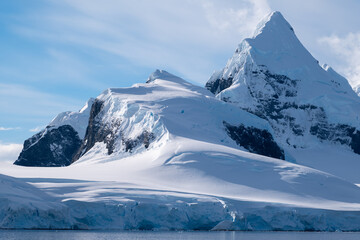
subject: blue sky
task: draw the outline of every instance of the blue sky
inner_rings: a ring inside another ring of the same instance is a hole
[[[95,97],[108,87],[126,87],[136,83],[145,81],[150,73],[156,69],[165,69],[196,84],[203,85],[215,70],[221,69],[243,38],[251,36],[252,32],[261,18],[272,10],[279,10],[295,29],[296,34],[313,55],[322,63],[327,63],[349,79],[354,86],[360,81],[360,18],[358,13],[360,9],[360,1],[354,0],[230,0],[224,1],[216,0],[178,1],[170,0],[136,1],[108,0],[103,1],[87,0],[31,0],[0,1],[0,159],[7,152],[18,151],[22,142],[46,125],[57,113],[68,110],[75,111],[79,110],[89,97]]]

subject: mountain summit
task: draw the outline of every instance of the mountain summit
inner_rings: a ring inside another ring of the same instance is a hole
[[[347,80],[338,74],[329,66],[321,67],[318,62],[305,48],[297,38],[292,27],[279,12],[272,12],[261,21],[252,37],[243,40],[227,63],[224,69],[213,74],[205,87],[215,94],[217,98],[231,103],[268,121],[274,130],[276,139],[283,147],[298,148],[307,148],[319,143],[326,143],[339,144],[350,149],[360,155],[360,121],[359,117],[360,99],[351,88]]]
[[[294,30],[291,25],[290,25],[279,11],[273,11],[263,18],[258,24],[255,30],[252,38],[255,38],[257,35],[262,34],[268,32],[274,36],[274,32],[282,35],[277,35],[282,38],[284,35],[283,34],[289,31],[288,35],[294,33]]]
[[[289,73],[290,77],[297,78],[293,70],[300,66],[310,66],[317,64],[317,60],[315,60],[298,39],[293,28],[285,19],[280,12],[273,12],[265,17],[258,25],[254,33],[252,38],[246,38],[236,51],[241,52],[241,48],[252,47],[254,58],[259,57],[256,59],[259,64],[264,64],[276,72]]]

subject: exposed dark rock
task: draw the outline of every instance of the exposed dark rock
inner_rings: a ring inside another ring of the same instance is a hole
[[[360,154],[360,131],[359,131],[354,127],[344,124],[330,124],[326,122],[321,122],[321,123],[311,126],[310,131],[311,134],[316,136],[320,139],[326,141],[337,142],[341,144],[350,146],[350,147],[354,152],[355,153]]]
[[[231,125],[224,121],[223,123],[229,136],[239,145],[245,148],[251,152],[254,153],[280,159],[285,159],[284,151],[280,148],[274,140],[271,134],[266,130],[258,129],[254,127],[246,127],[243,125],[235,126]]]
[[[354,152],[358,154],[360,154],[360,131],[358,130],[354,131],[351,135],[351,139],[352,137],[351,143],[350,145]]]
[[[38,133],[31,138],[25,141],[23,149],[18,158],[14,163],[16,165],[27,166],[54,167],[63,166],[67,166],[72,163],[72,159],[75,154],[81,145],[81,141],[79,137],[77,132],[69,125],[64,125],[57,128],[48,127],[44,130]]]
[[[91,108],[88,126],[86,130],[86,133],[82,144],[73,158],[73,163],[77,160],[87,152],[94,146],[96,142],[104,142],[108,150],[109,155],[113,153],[114,148],[114,144],[116,137],[116,133],[113,131],[120,126],[120,122],[114,122],[114,124],[110,126],[102,123],[99,114],[103,107],[103,102],[96,99],[93,104]]]
[[[216,94],[227,88],[231,86],[233,82],[233,78],[230,77],[226,79],[222,78],[214,80],[216,81],[208,82],[206,83],[205,88],[206,88],[213,93]]]
[[[150,144],[155,138],[153,134],[154,133],[150,133],[147,131],[145,131],[135,139],[134,140],[130,139],[124,140],[126,139],[123,139],[123,143],[125,146],[125,151],[127,152],[131,152],[133,148],[134,148],[142,144],[143,144],[146,149],[148,148]]]
[[[278,99],[281,97],[293,97],[297,96],[297,84],[298,80],[294,80],[284,75],[276,74],[271,73],[264,67],[258,71],[253,71],[249,73],[251,77],[255,78],[259,78],[263,79],[266,83],[272,90],[270,94],[264,91],[263,87],[256,87],[257,84],[259,84],[259,81],[250,81],[248,87],[250,93],[254,98],[258,99],[269,100],[269,99],[273,100]]]

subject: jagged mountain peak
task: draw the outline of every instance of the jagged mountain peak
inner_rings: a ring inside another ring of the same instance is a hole
[[[292,27],[283,16],[279,11],[273,11],[262,19],[258,24],[254,32],[253,37],[254,38],[259,35],[263,33],[270,32],[274,33],[275,32],[280,31],[283,33],[293,34],[294,32],[293,28]]]
[[[264,71],[277,75],[285,76],[297,83],[297,93],[295,97],[300,101],[311,102],[319,97],[334,93],[337,95],[349,95],[346,97],[353,98],[357,102],[357,97],[346,79],[337,73],[331,67],[321,67],[319,63],[302,44],[294,33],[293,29],[280,12],[275,11],[266,16],[258,25],[253,37],[244,39],[239,45],[232,57],[228,61],[225,67],[222,71],[215,72],[206,85],[209,90],[216,94],[232,86],[239,85],[245,87],[250,83],[248,77],[254,74]],[[218,79],[228,80],[216,83]],[[241,97],[246,97],[243,93]]]
[[[256,28],[252,37],[244,39],[237,50],[237,53],[242,53],[248,44],[252,50],[253,48],[254,55],[265,55],[265,57],[270,57],[275,54],[277,55],[277,62],[288,62],[288,57],[291,57],[291,55],[284,55],[284,52],[291,52],[295,55],[294,58],[298,58],[300,57],[303,62],[311,60],[311,62],[316,62],[305,48],[298,39],[295,33],[293,28],[287,21],[280,12],[274,11],[269,14],[262,19],[258,24]],[[286,57],[283,60],[282,57]],[[272,61],[275,59],[271,59]]]
[[[206,88],[215,94],[218,98],[236,105],[269,121],[276,133],[277,140],[285,145],[305,148],[319,141],[332,141],[350,146],[358,154],[360,150],[357,146],[357,133],[354,129],[359,129],[360,123],[358,112],[360,108],[360,100],[351,88],[347,80],[327,65],[320,66],[318,62],[301,43],[295,34],[291,26],[279,12],[273,12],[264,18],[259,24],[253,37],[244,39],[226,65],[221,71],[215,73],[206,84]]]
[[[266,65],[268,69],[275,73],[282,74],[286,74],[293,78],[298,78],[303,74],[308,74],[305,72],[309,69],[313,70],[315,68],[321,69],[321,68],[317,61],[308,51],[299,40],[295,33],[293,28],[287,21],[280,12],[275,11],[263,18],[259,23],[252,37],[244,39],[236,51],[234,56],[238,55],[249,54],[252,60],[259,65]]]

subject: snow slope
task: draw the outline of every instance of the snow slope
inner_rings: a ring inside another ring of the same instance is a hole
[[[68,224],[66,228],[97,229],[160,229],[164,230],[179,229],[192,230],[196,229],[279,230],[359,230],[360,204],[360,188],[334,176],[305,167],[283,161],[257,155],[221,145],[177,137],[158,149],[153,148],[143,153],[120,159],[115,156],[100,157],[87,161],[79,161],[65,168],[32,168],[5,165],[1,166],[1,172],[22,178],[55,199],[62,205],[54,207],[55,219]],[[4,215],[13,218],[13,224],[7,227],[21,227],[22,218],[8,213]],[[49,227],[57,228],[50,215],[45,217]],[[39,220],[27,220],[27,226],[36,226]]]
[[[325,231],[346,230],[360,230],[360,187],[327,173],[285,161],[256,154],[251,152],[256,145],[246,148],[238,145],[227,132],[225,122],[235,126],[241,125],[255,132],[265,130],[272,134],[272,129],[266,121],[237,107],[214,98],[210,92],[187,82],[164,71],[155,71],[145,84],[138,84],[128,88],[107,89],[95,100],[89,114],[89,123],[78,160],[68,167],[56,168],[26,167],[1,163],[0,173],[19,178],[14,186],[28,186],[29,196],[23,199],[27,201],[39,190],[43,198],[35,208],[31,202],[17,211],[0,208],[0,228],[7,228],[122,229],[193,230],[321,230]],[[1,198],[14,204],[14,208],[22,205],[0,187]]]

